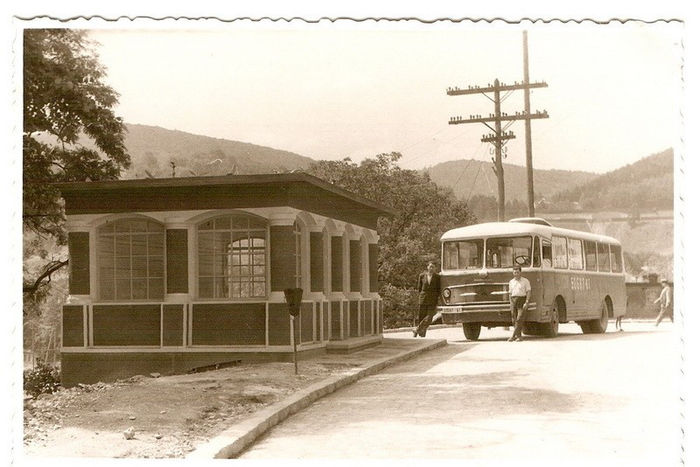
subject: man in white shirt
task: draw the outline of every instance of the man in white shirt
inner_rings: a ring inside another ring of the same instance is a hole
[[[670,285],[667,280],[661,280],[662,288],[660,295],[653,303],[660,303],[660,311],[656,319],[655,326],[658,326],[663,319],[664,315],[670,311],[670,318],[673,323],[672,293]]]
[[[530,301],[531,287],[529,280],[521,276],[521,266],[514,266],[513,271],[513,278],[509,283],[509,290],[511,315],[514,326],[514,330],[511,337],[507,341],[522,341],[522,331],[525,319],[526,312]]]

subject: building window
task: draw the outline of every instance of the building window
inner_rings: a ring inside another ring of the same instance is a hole
[[[232,214],[208,220],[198,226],[198,294],[200,298],[219,298],[226,299],[266,297],[266,273],[267,259],[266,248],[267,226],[264,220],[247,214]]]
[[[97,229],[97,254],[99,299],[108,301],[123,300],[161,300],[164,295],[164,229],[161,224],[144,218],[130,218],[107,222]]]

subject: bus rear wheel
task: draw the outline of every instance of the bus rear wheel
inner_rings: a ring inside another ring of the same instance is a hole
[[[593,333],[600,334],[605,333],[607,327],[610,314],[610,309],[609,304],[607,300],[603,300],[601,307],[601,315],[598,319],[587,321],[585,329],[582,325],[583,333]]]
[[[464,335],[469,340],[474,341],[478,340],[480,334],[481,328],[481,323],[462,323]]]

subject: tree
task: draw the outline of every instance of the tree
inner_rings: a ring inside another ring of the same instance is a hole
[[[35,234],[42,238],[53,238],[60,245],[65,245],[67,238],[64,226],[64,217],[58,191],[52,184],[60,182],[116,179],[131,161],[124,145],[125,125],[112,111],[118,100],[118,93],[103,82],[105,71],[98,59],[93,43],[88,40],[85,31],[62,29],[27,29],[24,33],[23,197],[23,223],[26,247],[36,241]],[[24,282],[25,299],[35,295],[50,282],[51,275],[66,265],[68,260],[54,257],[41,266],[25,269]],[[90,140],[91,148],[78,143],[81,136]],[[25,248],[25,261],[32,251]]]
[[[397,211],[397,215],[392,218],[380,218],[377,229],[380,239],[378,261],[380,286],[383,295],[401,296],[397,299],[404,307],[415,305],[405,292],[415,286],[418,273],[423,269],[428,261],[440,264],[440,236],[449,229],[474,223],[475,219],[465,202],[457,199],[451,190],[437,186],[427,174],[401,168],[396,165],[402,154],[393,152],[362,161],[359,165],[346,159],[339,161],[321,161],[312,163],[307,172]]]

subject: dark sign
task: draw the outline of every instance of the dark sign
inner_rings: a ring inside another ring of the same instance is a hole
[[[303,289],[299,288],[288,288],[284,290],[285,299],[289,307],[289,311],[290,315],[295,317],[299,315],[301,303],[302,299]]]

